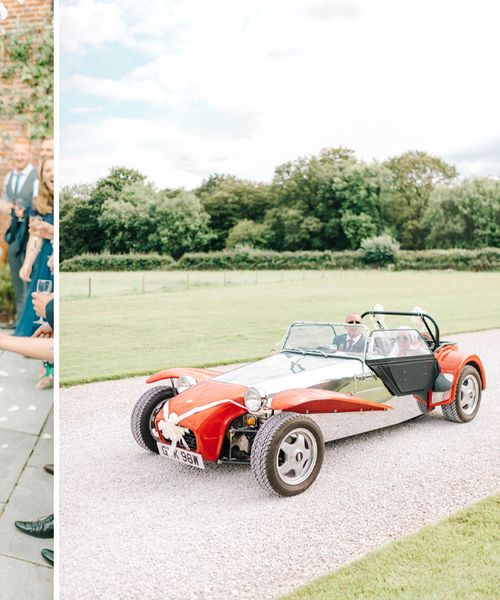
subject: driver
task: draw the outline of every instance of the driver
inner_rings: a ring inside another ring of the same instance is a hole
[[[346,334],[336,335],[332,343],[337,346],[338,351],[342,351],[347,353],[351,352],[358,353],[362,353],[364,349],[366,340],[365,331],[359,326],[362,324],[360,315],[356,313],[348,313],[345,320],[346,324]]]

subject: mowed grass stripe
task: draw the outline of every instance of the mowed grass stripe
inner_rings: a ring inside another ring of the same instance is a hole
[[[143,374],[170,366],[204,366],[255,359],[269,354],[283,335],[291,322],[298,320],[342,321],[349,310],[367,311],[380,301],[386,309],[407,310],[418,304],[436,318],[444,334],[500,327],[500,273],[435,272],[337,271],[328,273],[323,278],[221,287],[196,287],[168,292],[103,297],[61,301],[61,381],[64,385]],[[64,272],[61,276],[62,297],[68,296],[73,280]]]
[[[448,519],[369,554],[365,557],[315,581],[286,596],[283,600],[344,600],[348,598],[368,598],[372,600],[411,599],[427,599],[454,600],[458,598],[481,600],[492,600],[497,597],[500,586],[500,495],[478,503]]]

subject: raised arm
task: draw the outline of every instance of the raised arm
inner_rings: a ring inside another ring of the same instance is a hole
[[[42,338],[18,337],[0,333],[0,350],[12,352],[31,358],[53,362],[54,358],[54,340],[51,338]]]
[[[23,281],[27,282],[31,281],[31,276],[33,265],[41,250],[42,240],[38,237],[30,234],[27,245],[26,253],[24,261],[19,273],[20,277]]]

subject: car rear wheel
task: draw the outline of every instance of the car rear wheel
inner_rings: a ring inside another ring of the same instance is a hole
[[[418,398],[416,398],[416,402],[419,412],[423,415],[428,413],[429,412],[426,402],[425,402]]]
[[[158,386],[149,390],[140,397],[134,407],[131,417],[131,428],[133,436],[138,445],[153,452],[158,453],[157,441],[159,441],[157,432],[154,427],[155,419],[159,412],[170,398],[174,396],[174,392],[173,388],[165,386]]]
[[[478,372],[475,367],[468,365],[462,369],[457,383],[454,401],[449,404],[441,406],[443,414],[448,420],[462,423],[471,421],[476,415],[479,409],[481,399],[482,389],[481,379]]]
[[[317,477],[322,464],[324,453],[324,442],[322,433],[318,425],[311,418],[293,413],[279,413],[269,418],[259,430],[252,445],[251,456],[251,469],[259,484],[265,489],[273,493],[283,496],[293,496],[301,493],[310,487]]]

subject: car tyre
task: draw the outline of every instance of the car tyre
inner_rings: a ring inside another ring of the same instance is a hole
[[[251,469],[256,479],[263,488],[272,493],[282,496],[292,496],[302,493],[311,486],[320,471],[324,455],[324,439],[320,428],[311,418],[294,413],[279,413],[269,418],[259,430],[252,445],[251,456]]]
[[[166,386],[158,386],[149,390],[140,397],[136,403],[132,412],[131,419],[131,430],[134,438],[138,445],[147,450],[157,453],[159,452],[153,426],[155,417],[168,400],[175,395],[173,388]]]
[[[422,415],[428,414],[430,411],[428,410],[426,402],[423,401],[417,398],[416,401],[417,406],[420,413]]]
[[[458,379],[455,393],[455,397],[452,403],[441,406],[443,414],[448,420],[461,423],[470,422],[476,415],[480,406],[482,391],[482,385],[480,376],[476,368],[471,365],[467,365],[462,370]]]

